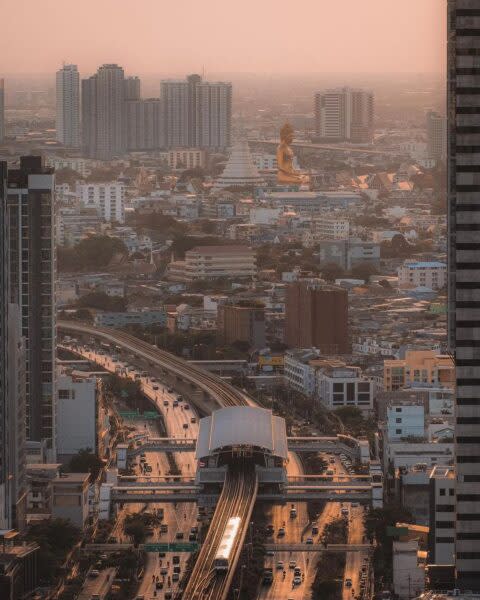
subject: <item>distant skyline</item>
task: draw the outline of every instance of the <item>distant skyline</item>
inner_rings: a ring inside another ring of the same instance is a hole
[[[245,0],[238,2],[219,0],[178,0],[167,5],[157,0],[44,0],[40,3],[29,0],[2,0],[2,35],[0,39],[0,76],[12,74],[44,74],[58,70],[63,62],[77,64],[82,75],[92,74],[101,63],[115,62],[123,66],[128,74],[178,74],[201,72],[288,74],[343,73],[443,73],[446,67],[446,0],[298,0],[288,3],[281,0]]]

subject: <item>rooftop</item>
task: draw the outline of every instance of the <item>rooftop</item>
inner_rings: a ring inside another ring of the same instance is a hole
[[[268,453],[286,460],[288,453],[285,420],[279,416],[274,416],[270,410],[248,406],[237,406],[220,409],[214,412],[209,416],[201,419],[196,452],[196,458],[200,459],[208,456],[223,449],[238,446],[256,447],[264,450]]]

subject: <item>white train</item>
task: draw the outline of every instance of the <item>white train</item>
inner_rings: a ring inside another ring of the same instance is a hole
[[[217,571],[228,570],[230,563],[231,554],[239,533],[241,521],[240,517],[231,517],[228,521],[214,560],[214,567]]]

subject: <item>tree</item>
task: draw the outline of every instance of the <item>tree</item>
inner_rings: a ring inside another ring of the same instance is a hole
[[[330,262],[320,266],[322,276],[325,280],[330,282],[335,281],[335,279],[341,278],[345,274],[344,270],[341,266],[336,263]]]
[[[146,537],[146,528],[142,520],[138,519],[134,519],[125,521],[124,530],[125,534],[129,536],[132,540],[135,545],[143,543]]]
[[[366,283],[368,283],[371,276],[377,272],[375,266],[369,263],[364,262],[356,264],[352,267],[350,273],[352,278],[357,279],[362,279]]]
[[[30,527],[26,535],[27,541],[35,541],[40,547],[40,551],[38,554],[38,569],[39,579],[43,582],[49,583],[53,582],[58,575],[60,567],[64,560],[67,554],[80,539],[80,530],[72,524],[69,520],[63,519],[53,519],[36,523]]]
[[[101,235],[96,235],[82,240],[72,248],[59,247],[57,252],[58,266],[60,271],[96,270],[109,265],[113,258],[117,255],[125,257],[128,256],[128,251],[124,243],[118,238]]]
[[[127,302],[125,298],[117,296],[110,296],[103,292],[92,292],[79,298],[78,302],[78,306],[84,308],[90,308],[116,312],[124,312],[127,308]]]
[[[70,168],[64,168],[55,171],[55,181],[56,185],[59,185],[67,183],[70,187],[74,186],[77,181],[83,179],[81,174],[74,170]]]
[[[100,471],[104,466],[104,462],[95,454],[93,453],[91,448],[87,448],[78,450],[78,453],[71,458],[68,465],[69,471],[75,473],[90,473],[90,478],[92,482],[96,480]]]

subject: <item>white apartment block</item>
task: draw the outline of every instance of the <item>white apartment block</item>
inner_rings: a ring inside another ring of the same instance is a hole
[[[75,454],[82,449],[91,448],[93,452],[97,452],[97,383],[94,377],[83,379],[73,377],[65,372],[58,375],[57,434],[57,456],[67,456]]]
[[[70,157],[50,156],[46,156],[45,165],[54,167],[56,171],[64,169],[70,169],[75,171],[84,178],[90,175],[92,168],[95,164],[93,161],[87,159],[75,157],[69,158]]]
[[[273,171],[277,169],[278,167],[277,159],[275,154],[271,154],[258,152],[252,152],[251,154],[253,161],[255,165],[258,170]],[[298,162],[297,157],[294,157],[293,162],[293,166],[296,170],[300,168]]]
[[[179,169],[183,169],[204,168],[206,165],[206,151],[198,148],[180,148],[159,153],[159,158],[167,164],[169,168],[174,170]]]
[[[221,277],[232,278],[250,278],[256,276],[256,252],[248,246],[234,245],[226,245],[224,246],[200,246],[185,252],[185,261],[173,261],[168,267],[168,277],[173,280],[186,281],[192,281],[198,279],[213,279]]]
[[[314,396],[316,391],[315,367],[308,362],[317,358],[317,354],[313,351],[307,350],[293,350],[285,352],[284,361],[284,375],[290,387],[299,392],[308,396]]]
[[[363,376],[359,367],[349,367],[340,361],[320,359],[316,349],[300,349],[286,351],[284,359],[284,374],[289,386],[293,389],[322,403],[330,410],[344,406],[355,406],[362,410],[370,412],[373,408],[373,404],[375,393],[375,385],[373,381]]]
[[[422,438],[425,436],[425,412],[423,404],[412,404],[410,405],[400,404],[387,407],[387,433],[389,441],[398,441],[402,439],[411,437]]]
[[[374,382],[363,376],[359,367],[344,366],[317,370],[316,378],[317,395],[320,401],[330,410],[345,406],[354,406],[362,410],[369,412],[373,410],[374,396]]]
[[[348,219],[331,216],[322,216],[313,220],[312,227],[315,237],[319,240],[344,240],[349,238],[349,221]]]
[[[442,565],[449,565],[454,564],[454,546],[455,526],[453,515],[455,508],[455,476],[453,467],[441,466],[435,466],[430,475],[430,516],[429,539],[429,560],[431,564]]]
[[[420,287],[426,287],[435,290],[441,289],[446,285],[447,279],[447,265],[441,262],[433,261],[420,262],[407,260],[402,266],[398,268],[398,283],[399,287],[404,289]]]
[[[123,223],[125,219],[124,205],[125,195],[125,187],[123,183],[113,182],[108,183],[95,183],[81,184],[77,186],[77,194],[84,206],[89,207],[95,207],[100,217],[105,221],[110,222],[114,221],[119,223]]]

